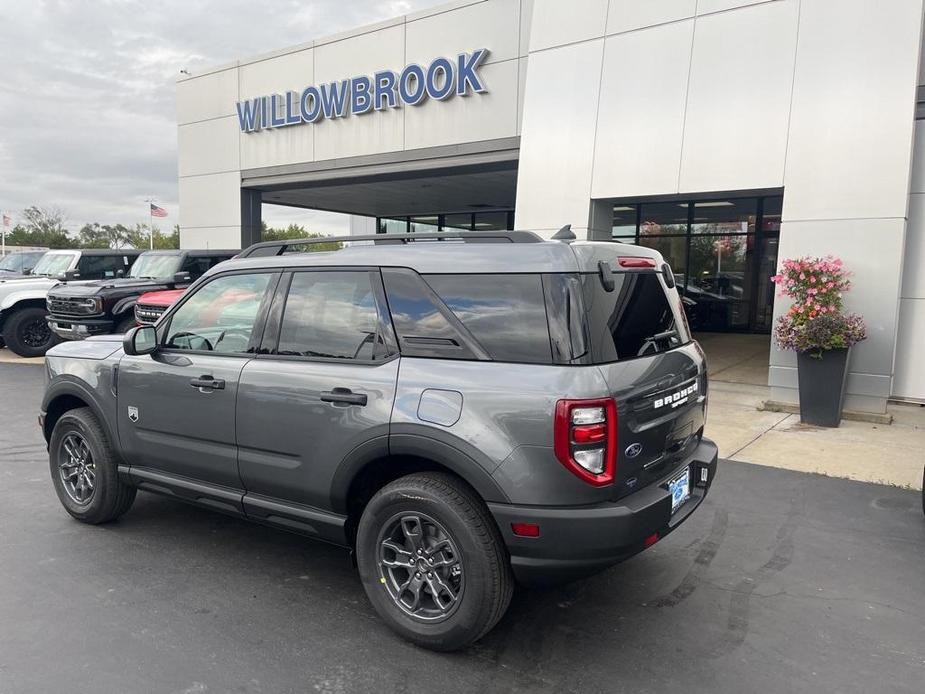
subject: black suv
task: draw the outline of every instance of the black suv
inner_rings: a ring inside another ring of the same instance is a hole
[[[240,251],[232,250],[160,250],[143,252],[132,266],[127,277],[80,284],[62,284],[50,290],[47,297],[48,323],[54,333],[63,339],[76,340],[99,334],[123,333],[135,325],[134,307],[138,297],[147,292],[187,286],[217,264],[235,256]]]
[[[135,327],[121,339],[107,336],[56,346],[45,358],[49,379],[40,417],[50,453],[50,472],[59,499],[69,514],[86,523],[105,523],[128,511],[138,489],[163,494],[353,549],[363,586],[376,611],[397,632],[425,647],[446,650],[462,647],[490,631],[509,605],[515,579],[526,584],[549,584],[586,576],[632,556],[667,536],[699,507],[715,477],[718,448],[704,436],[708,379],[703,353],[689,333],[671,271],[657,252],[640,246],[575,240],[546,241],[527,231],[334,238],[350,247],[331,252],[291,253],[300,246],[333,241],[265,242],[207,273],[152,326]]]

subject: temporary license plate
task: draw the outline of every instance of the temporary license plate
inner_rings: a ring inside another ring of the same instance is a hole
[[[668,488],[672,498],[672,514],[691,496],[690,487],[690,467],[684,469],[682,474],[669,482]]]

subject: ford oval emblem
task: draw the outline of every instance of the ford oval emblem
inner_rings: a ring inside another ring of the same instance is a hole
[[[641,453],[643,449],[643,445],[637,442],[629,445],[625,450],[625,454],[627,458],[635,458]]]

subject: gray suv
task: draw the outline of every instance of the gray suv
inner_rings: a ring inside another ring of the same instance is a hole
[[[584,577],[638,553],[678,527],[702,503],[716,472],[717,447],[703,436],[707,399],[705,357],[689,332],[671,271],[657,252],[634,245],[576,241],[569,231],[548,242],[527,231],[365,237],[260,243],[208,272],[153,326],[56,346],[47,355],[48,382],[40,420],[49,447],[51,476],[60,501],[72,516],[87,523],[109,522],[129,510],[138,489],[156,492],[349,548],[355,558],[362,584],[375,609],[394,631],[427,648],[450,651],[474,642],[493,627],[508,607],[514,583],[550,585]],[[309,253],[314,243],[342,242],[341,250]]]

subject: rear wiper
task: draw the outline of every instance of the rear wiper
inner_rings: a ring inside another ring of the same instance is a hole
[[[671,329],[663,332],[657,333],[649,337],[644,339],[643,343],[636,356],[642,356],[647,352],[650,347],[655,347],[657,342],[668,338],[675,337],[680,341],[680,334],[676,328]]]

